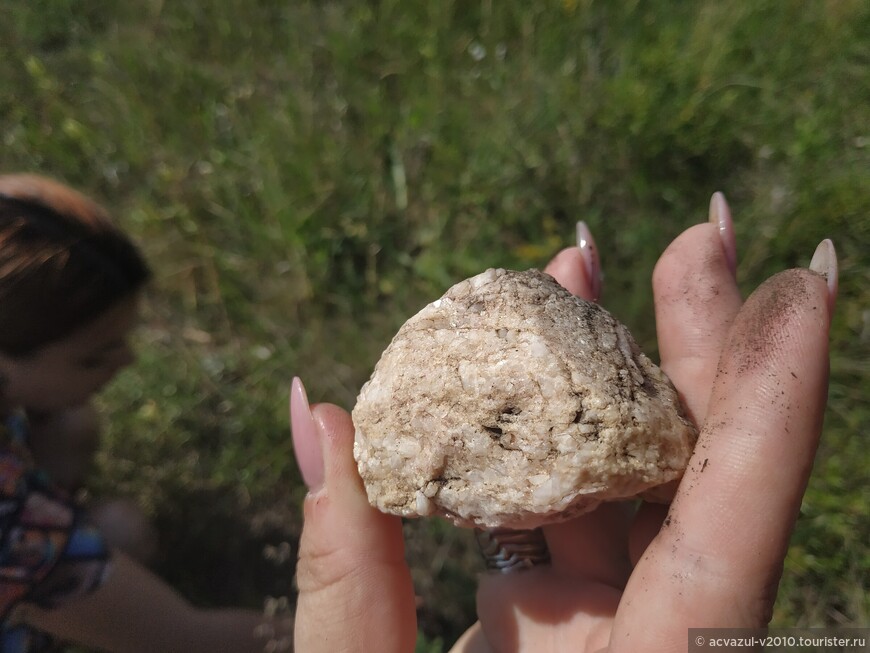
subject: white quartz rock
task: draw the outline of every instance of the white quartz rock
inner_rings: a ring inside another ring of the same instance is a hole
[[[527,528],[571,518],[606,501],[634,497],[682,476],[697,437],[696,429],[685,417],[674,388],[662,371],[640,352],[628,330],[600,306],[573,296],[550,276],[538,271],[519,272],[491,269],[458,284],[405,323],[384,352],[369,381],[363,386],[353,412],[355,431],[354,454],[371,503],[382,511],[403,516],[441,515],[462,526]]]

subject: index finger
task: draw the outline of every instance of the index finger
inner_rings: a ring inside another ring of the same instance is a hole
[[[735,318],[720,362],[707,417],[693,457],[664,526],[639,563],[629,585],[614,628],[613,650],[645,650],[663,650],[662,643],[686,645],[687,627],[760,627],[768,622],[788,542],[817,448],[827,390],[829,301],[834,285],[827,285],[821,275],[808,270],[789,270],[768,280],[750,298]],[[641,599],[653,588],[657,599],[654,605]],[[835,258],[828,269],[828,278],[836,277]],[[661,619],[663,613],[675,618]]]

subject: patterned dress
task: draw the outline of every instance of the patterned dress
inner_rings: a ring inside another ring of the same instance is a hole
[[[64,492],[54,487],[46,476],[34,467],[27,445],[27,423],[22,414],[15,414],[0,421],[0,653],[34,653],[47,650],[53,645],[50,638],[26,626],[13,623],[14,609],[19,603],[28,602],[46,608],[54,607],[69,599],[92,591],[105,580],[108,569],[108,551],[99,533],[84,522],[82,509]]]

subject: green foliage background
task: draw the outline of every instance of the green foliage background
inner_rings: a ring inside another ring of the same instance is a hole
[[[301,374],[313,401],[329,400],[349,408],[384,346],[404,319],[456,281],[491,266],[541,267],[556,250],[571,243],[576,220],[588,222],[602,250],[608,308],[630,326],[644,349],[656,353],[649,278],[657,256],[682,229],[704,220],[711,192],[724,190],[735,214],[742,288],[747,292],[780,268],[807,265],[818,241],[831,236],[840,255],[840,295],[833,333],[830,403],[821,450],[788,556],[775,616],[777,625],[869,624],[870,521],[868,517],[870,289],[870,4],[857,0],[700,0],[695,3],[575,0],[442,2],[371,0],[366,2],[7,0],[0,7],[0,169],[37,171],[63,179],[102,200],[141,243],[157,272],[139,339],[140,360],[104,393],[107,433],[93,492],[135,496],[163,530],[159,571],[198,603],[261,605],[265,596],[292,595],[292,572],[303,491],[293,460],[285,410],[290,379]],[[472,621],[474,575],[480,568],[467,534],[438,523],[407,526],[408,548],[420,597],[421,651],[440,651]]]

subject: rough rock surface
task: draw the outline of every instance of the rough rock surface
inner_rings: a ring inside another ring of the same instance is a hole
[[[673,386],[663,373],[639,350],[628,330],[598,305],[574,297],[547,274],[538,271],[518,272],[492,269],[453,286],[442,298],[428,305],[401,327],[362,389],[352,415],[356,429],[354,453],[371,503],[382,511],[403,516],[442,515],[462,526],[530,528],[576,516],[607,500],[633,497],[682,476],[698,434],[684,416]]]

